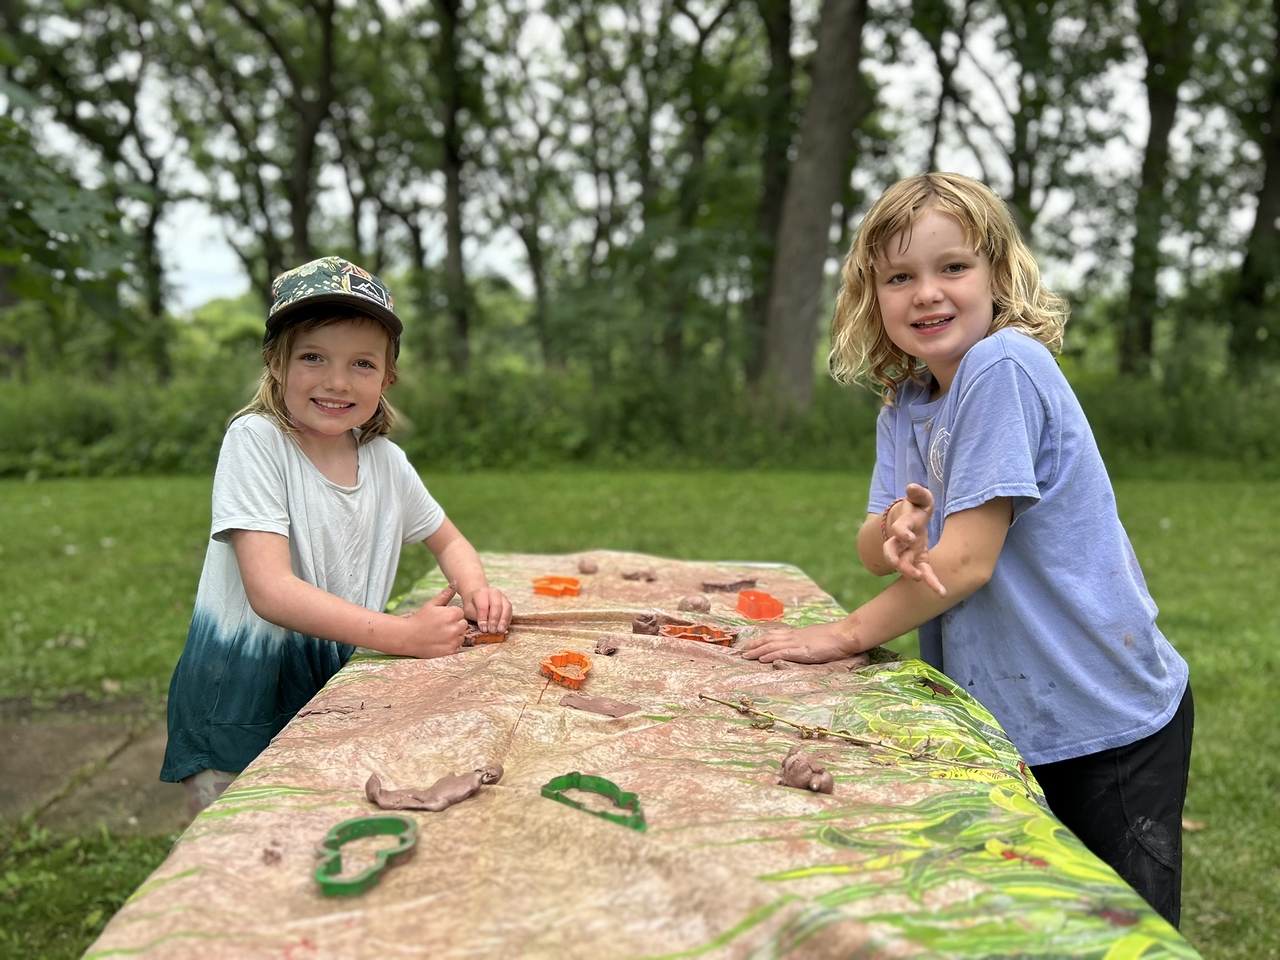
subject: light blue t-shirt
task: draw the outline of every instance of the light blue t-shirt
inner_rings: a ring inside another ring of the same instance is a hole
[[[288,538],[293,573],[306,582],[370,610],[383,610],[392,590],[402,544],[423,541],[440,527],[446,517],[398,446],[382,436],[358,447],[357,483],[349,488],[329,481],[274,421],[257,414],[235,419],[223,440],[213,487],[212,529],[187,639],[171,681],[168,704],[168,742],[160,779],[175,782],[207,768],[239,773],[340,668],[354,651],[350,646],[297,633],[263,620],[250,608],[230,538],[237,529],[275,533]]]
[[[1000,496],[1013,498],[1013,520],[990,582],[943,614],[919,627],[922,658],[947,674],[991,711],[1030,765],[1050,763],[1130,744],[1161,729],[1176,711],[1187,683],[1189,667],[1155,625],[1157,611],[1118,515],[1110,481],[1083,411],[1048,349],[1027,335],[1006,328],[982,340],[965,354],[949,392],[930,403],[928,387],[908,381],[878,419],[877,458],[867,511],[881,512],[913,482],[929,487],[936,503],[928,535],[937,544],[946,517]]]

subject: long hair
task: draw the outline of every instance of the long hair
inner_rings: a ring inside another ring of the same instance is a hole
[[[842,283],[836,301],[832,325],[832,347],[829,359],[832,376],[840,382],[864,382],[890,403],[903,381],[920,378],[925,364],[895,346],[885,330],[877,298],[875,268],[890,240],[910,230],[926,212],[935,211],[955,219],[974,251],[984,253],[990,262],[994,317],[987,335],[1007,327],[1019,329],[1045,345],[1055,355],[1061,350],[1069,309],[1067,301],[1042,284],[1040,270],[1005,203],[987,186],[972,178],[952,173],[930,173],[897,181],[875,202],[859,226],[842,267]]]
[[[284,395],[288,376],[289,360],[295,340],[300,334],[337,323],[359,321],[371,324],[383,330],[387,329],[378,321],[361,314],[344,312],[316,315],[286,328],[275,337],[264,343],[263,354],[265,368],[258,388],[251,402],[233,415],[231,421],[253,412],[273,418],[285,433],[296,437],[297,433],[285,403]],[[364,444],[391,431],[395,424],[397,413],[387,400],[384,392],[372,417],[360,427],[359,443]],[[397,375],[394,345],[388,331],[386,358],[387,386],[396,382]],[[279,363],[280,379],[276,379],[271,367]]]

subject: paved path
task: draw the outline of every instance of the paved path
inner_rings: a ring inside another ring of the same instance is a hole
[[[69,716],[44,714],[36,718],[0,718],[0,818],[11,821],[33,812],[39,823],[59,833],[85,833],[105,824],[115,836],[179,833],[189,821],[185,808],[185,794],[180,786],[157,780],[166,740],[165,721],[107,714],[93,715],[83,712]]]

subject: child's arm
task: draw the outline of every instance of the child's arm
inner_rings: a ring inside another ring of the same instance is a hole
[[[767,662],[778,659],[800,662],[822,662],[850,657],[902,635],[946,611],[986,584],[992,575],[1011,522],[1012,500],[1003,496],[947,517],[939,543],[927,554],[934,574],[946,588],[942,596],[924,580],[903,576],[843,620],[801,628],[770,631],[750,642],[743,656]]]
[[[478,554],[470,543],[447,517],[440,528],[424,541],[436,558],[443,573],[462,598],[467,618],[473,620],[481,631],[487,633],[501,633],[506,631],[511,619],[512,608],[509,599],[498,589],[489,586]]]
[[[428,658],[453,654],[460,649],[467,625],[460,608],[447,606],[454,593],[452,586],[407,617],[394,616],[352,603],[302,580],[293,573],[288,538],[276,533],[233,529],[231,540],[250,607],[263,619],[296,632],[395,655]]]

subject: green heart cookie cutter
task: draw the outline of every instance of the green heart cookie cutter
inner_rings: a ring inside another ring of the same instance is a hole
[[[384,870],[403,859],[409,854],[416,843],[417,822],[407,817],[394,815],[354,817],[331,828],[318,851],[323,858],[314,875],[325,896],[341,896],[362,894],[376,884]],[[395,846],[377,851],[375,864],[352,878],[341,879],[335,876],[342,872],[341,847],[352,840],[379,835],[397,836],[400,842]]]
[[[641,832],[646,831],[646,825],[637,794],[623,791],[611,781],[606,778],[572,772],[552,779],[540,789],[542,796]],[[562,791],[577,789],[597,794],[613,801],[614,806],[629,813],[616,813],[590,809],[583,803],[566,797]]]

